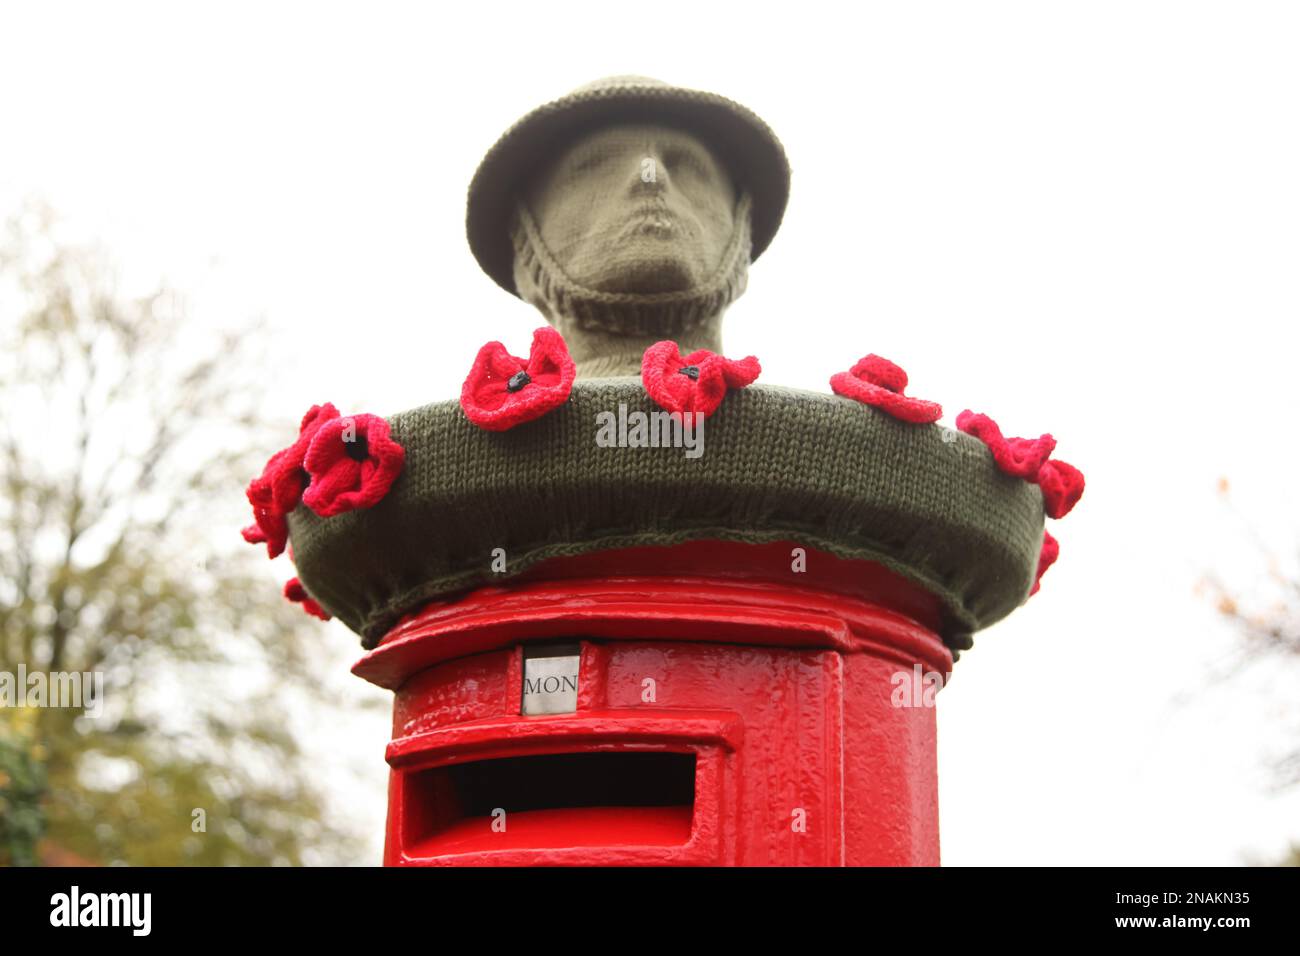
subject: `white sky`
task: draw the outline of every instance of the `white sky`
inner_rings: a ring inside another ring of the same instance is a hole
[[[1194,584],[1211,570],[1253,587],[1261,568],[1248,526],[1289,559],[1298,545],[1295,330],[1300,308],[1300,10],[1268,3],[721,4],[723,3],[316,5],[11,5],[0,16],[0,212],[40,194],[81,230],[103,237],[139,282],[163,275],[189,292],[198,320],[222,324],[265,313],[284,359],[271,413],[292,419],[314,401],[385,414],[455,395],[478,344],[497,337],[522,352],[539,318],[480,273],[463,239],[464,190],[483,151],[525,110],[600,75],[636,72],[717,91],[753,107],[784,139],[795,173],[787,221],[727,321],[727,353],[759,355],[766,382],[825,390],[828,377],[871,350],[903,364],[919,396],[990,413],[1012,434],[1055,433],[1060,456],[1084,468],[1089,490],[1076,512],[1054,526],[1063,554],[1031,604],[980,636],[940,699],[942,831],[945,863],[1211,864],[1274,856],[1300,834],[1300,792],[1268,795],[1266,763],[1297,731],[1295,672],[1217,689],[1206,678],[1234,643]],[[372,722],[327,745],[373,769],[357,791],[382,825],[384,730]],[[341,624],[327,628],[344,668],[358,646]],[[1215,496],[1219,476],[1230,477],[1239,517]]]

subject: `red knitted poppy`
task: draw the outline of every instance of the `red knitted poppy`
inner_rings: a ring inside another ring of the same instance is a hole
[[[263,543],[267,545],[268,556],[273,559],[283,552],[287,540],[288,530],[283,511],[275,503],[276,480],[281,468],[281,452],[271,458],[262,475],[252,480],[246,490],[246,495],[253,509],[254,525],[242,529],[241,533],[245,540],[254,544]],[[287,483],[281,482],[280,487],[287,487]]]
[[[325,422],[339,417],[339,411],[329,402],[322,405],[313,405],[301,419],[299,435],[294,444],[273,456],[262,476],[269,480],[272,500],[268,505],[281,514],[288,514],[296,507],[310,479],[303,465],[308,448],[317,431]]]
[[[1030,596],[1038,592],[1043,574],[1059,558],[1059,542],[1048,532],[1044,530],[1044,537],[1040,552],[1036,575],[1034,584],[1030,592]]]
[[[732,360],[702,348],[683,357],[676,342],[666,340],[654,344],[644,352],[642,366],[642,382],[647,393],[661,407],[673,414],[700,413],[706,418],[716,411],[729,390],[747,387],[761,374],[761,365],[754,355],[740,360]]]
[[[284,516],[268,510],[254,507],[255,523],[240,530],[244,540],[251,544],[266,544],[268,557],[273,559],[284,551],[288,535],[287,521]]]
[[[1054,449],[1057,441],[1048,433],[1037,439],[1004,438],[998,424],[986,415],[965,410],[955,419],[958,430],[978,438],[988,446],[999,469],[1005,473],[1032,482],[1036,479],[1039,471]]]
[[[302,497],[303,503],[321,517],[330,517],[356,509],[371,508],[383,498],[402,469],[404,462],[404,448],[391,439],[389,424],[382,418],[366,413],[330,420],[319,427],[306,454],[304,465],[312,480]]]
[[[501,342],[489,342],[480,349],[462,388],[461,405],[469,421],[486,430],[502,431],[542,416],[568,399],[576,373],[576,367],[560,334],[549,326],[535,330],[528,361],[509,355]]]
[[[321,605],[310,597],[297,577],[293,577],[285,583],[283,591],[285,598],[291,602],[300,604],[305,612],[325,621],[331,620],[331,615],[326,612]]]
[[[878,408],[896,418],[911,423],[924,424],[936,422],[942,416],[942,406],[937,403],[903,395],[909,378],[904,370],[893,362],[871,353],[857,362],[849,371],[837,373],[830,380],[831,389],[837,394]]]
[[[254,512],[255,524],[242,530],[243,538],[250,543],[266,543],[269,557],[274,558],[284,551],[288,530],[284,517],[296,507],[310,479],[302,464],[308,448],[317,430],[324,422],[338,417],[338,410],[330,403],[312,406],[301,420],[299,435],[293,445],[274,454],[264,467],[262,474],[252,480],[245,491]]]
[[[1045,511],[1048,516],[1054,519],[1062,518],[1072,510],[1083,494],[1085,483],[1083,474],[1075,467],[1059,459],[1049,459],[1038,472],[1037,480],[1043,495]]]

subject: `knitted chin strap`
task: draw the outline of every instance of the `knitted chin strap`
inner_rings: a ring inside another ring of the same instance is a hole
[[[695,289],[654,294],[603,292],[580,285],[568,277],[544,242],[533,215],[524,201],[518,201],[510,230],[515,251],[514,278],[519,297],[535,306],[566,340],[580,378],[639,375],[644,351],[656,342],[669,338],[677,342],[683,354],[700,349],[721,353],[721,324],[724,311],[745,290],[751,249],[750,196],[742,192],[735,208],[733,229],[715,273]]]

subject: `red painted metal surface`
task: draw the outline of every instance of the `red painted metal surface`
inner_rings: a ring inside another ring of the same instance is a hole
[[[507,587],[482,589],[454,602],[438,603],[405,620],[353,668],[358,675],[396,691],[385,863],[392,865],[574,864],[833,865],[936,865],[939,860],[934,709],[899,705],[897,688],[919,671],[948,675],[952,657],[932,629],[938,611],[920,590],[878,567],[808,552],[808,574],[790,573],[790,545],[744,546],[699,542],[679,549],[642,549],[549,563]],[[580,646],[578,709],[565,715],[520,716],[524,649],[560,640]]]

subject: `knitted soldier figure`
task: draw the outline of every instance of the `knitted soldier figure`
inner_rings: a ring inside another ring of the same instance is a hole
[[[730,99],[642,78],[622,77],[594,83],[526,114],[490,148],[469,186],[466,236],[479,265],[502,288],[538,308],[552,328],[538,329],[527,360],[491,341],[479,351],[457,401],[440,401],[381,419],[365,416],[302,426],[306,457],[289,448],[249,492],[259,523],[245,534],[275,550],[290,536],[302,594],[377,646],[402,619],[434,604],[555,571],[565,562],[592,556],[610,576],[630,550],[662,548],[665,575],[677,570],[674,547],[703,540],[747,548],[766,574],[789,577],[789,562],[765,567],[766,555],[796,546],[825,554],[798,580],[810,588],[860,587],[880,573],[898,576],[934,606],[932,627],[954,651],[970,645],[970,633],[1003,618],[1025,600],[1045,565],[1044,514],[1063,515],[1082,492],[1082,477],[1039,440],[1003,439],[991,420],[970,435],[941,428],[939,404],[907,395],[904,370],[876,356],[825,356],[834,395],[757,384],[758,360],[723,357],[720,325],[726,309],[745,289],[749,263],[761,257],[778,230],[789,194],[790,170],[781,143],[761,119]],[[708,417],[707,441],[685,449],[623,442],[626,421],[666,411]],[[354,418],[364,426],[365,444],[346,444],[346,427]],[[1039,486],[1034,465],[1052,480]],[[1004,458],[1026,473],[1007,473]]]

